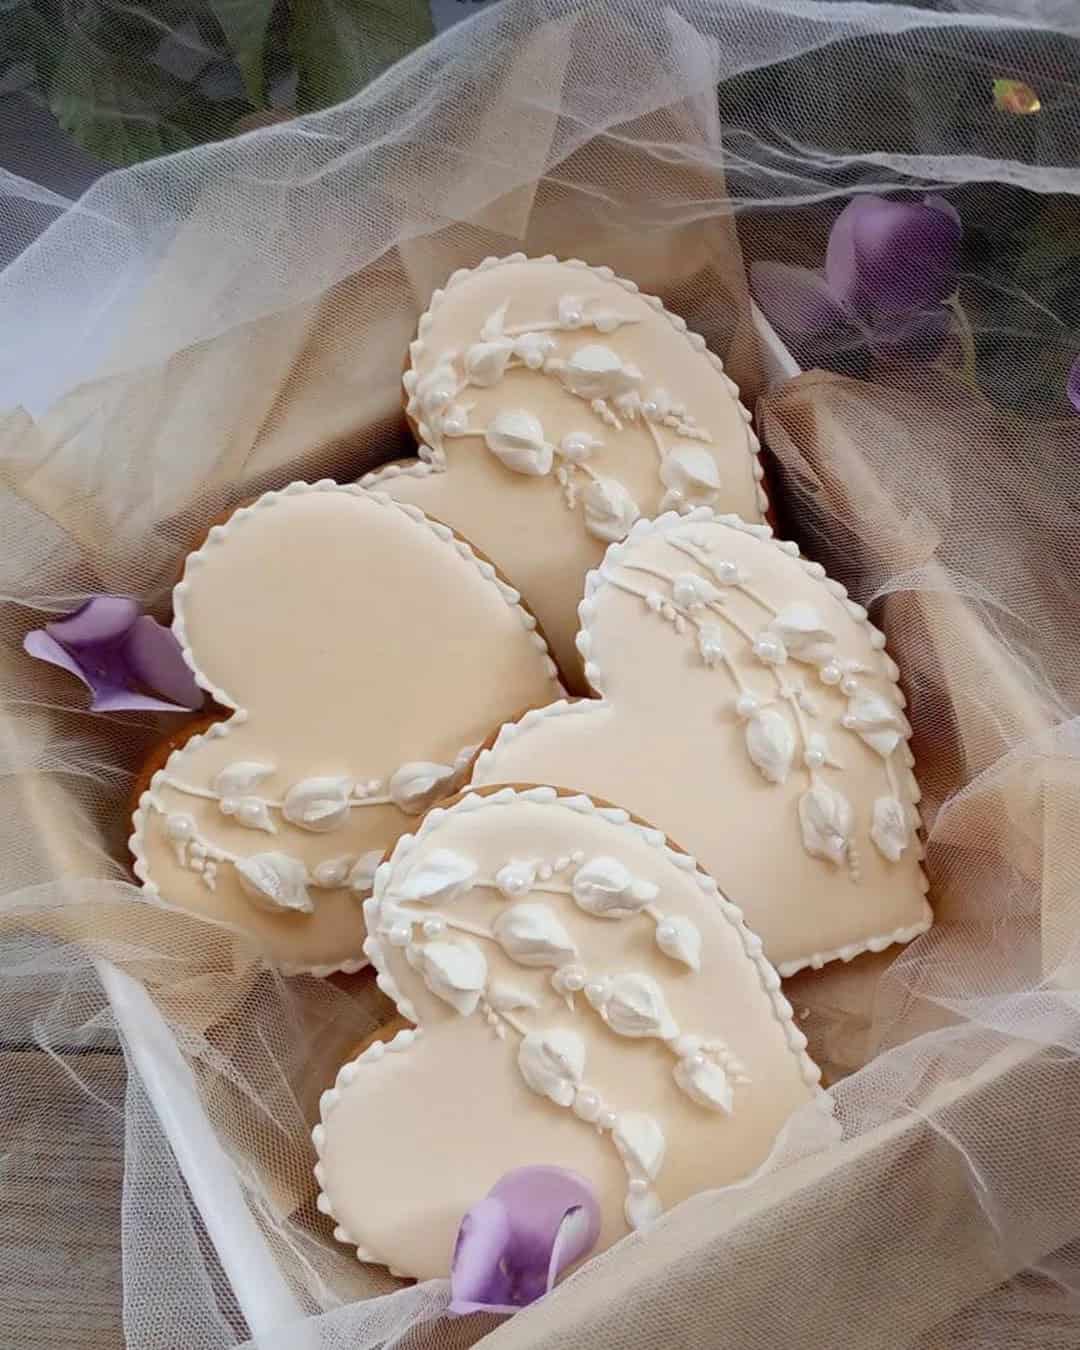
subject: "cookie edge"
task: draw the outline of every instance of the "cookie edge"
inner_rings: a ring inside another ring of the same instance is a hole
[[[430,446],[430,432],[418,414],[415,398],[417,380],[416,361],[425,352],[424,339],[431,325],[433,312],[440,306],[447,293],[476,274],[507,265],[557,265],[590,273],[640,297],[651,309],[664,317],[695,353],[704,355],[723,380],[745,425],[756,502],[763,517],[768,513],[771,504],[764,486],[765,474],[760,457],[761,443],[753,427],[753,415],[743,402],[740,388],[727,373],[722,359],[709,348],[703,335],[689,329],[684,318],[667,309],[660,297],[642,291],[634,281],[616,274],[609,266],[590,264],[578,258],[562,259],[552,254],[532,256],[517,252],[502,257],[491,254],[474,267],[456,269],[442,286],[433,292],[427,307],[418,320],[416,335],[408,346],[408,366],[401,378],[406,397],[405,416],[416,429],[417,449]],[[392,462],[361,476],[360,485],[370,489],[383,481],[399,477],[422,477],[445,471],[420,456],[411,460]]]
[[[808,1040],[796,1023],[792,1005],[781,990],[779,974],[764,955],[761,939],[748,928],[741,910],[720,889],[715,879],[700,867],[693,856],[673,846],[664,832],[638,821],[622,808],[599,804],[586,794],[561,791],[550,786],[518,787],[492,785],[488,788],[468,789],[448,807],[435,806],[423,818],[416,832],[402,835],[378,872],[403,862],[431,831],[437,830],[447,815],[524,801],[559,806],[578,813],[599,816],[613,824],[631,830],[640,840],[664,852],[666,859],[680,871],[693,873],[701,890],[716,898],[722,917],[735,927],[745,956],[753,962],[774,1015],[783,1028],[789,1052],[798,1060],[800,1076],[811,1092],[810,1100],[831,1120],[834,1113],[834,1099],[821,1085],[822,1072],[807,1052]],[[375,970],[377,987],[393,1001],[399,1014],[414,1024],[386,1043],[375,1043],[340,1067],[332,1087],[321,1093],[319,1104],[320,1119],[311,1131],[316,1157],[314,1172],[318,1186],[317,1209],[335,1222],[334,1238],[355,1249],[358,1260],[387,1266],[391,1273],[406,1278],[415,1278],[392,1267],[370,1247],[364,1246],[341,1222],[326,1191],[323,1158],[327,1120],[357,1076],[361,1065],[409,1048],[422,1033],[413,1004],[403,994],[384,963],[383,943],[369,932],[363,947]],[[374,894],[363,901],[365,924],[374,919],[378,902]]]
[[[450,527],[430,517],[420,508],[355,484],[340,484],[329,478],[310,483],[298,480],[281,489],[271,490],[233,512],[226,521],[212,525],[201,545],[187,556],[182,575],[173,588],[173,614],[172,631],[179,644],[183,659],[201,688],[230,713],[171,752],[164,764],[152,774],[131,815],[132,828],[127,843],[143,900],[191,915],[191,911],[169,901],[149,875],[149,862],[144,850],[145,826],[154,787],[167,774],[175,757],[207,739],[227,736],[231,727],[245,723],[248,713],[201,673],[189,644],[184,619],[184,600],[190,588],[189,571],[201,566],[208,551],[221,545],[233,529],[247,521],[255,512],[268,509],[287,498],[316,493],[339,492],[397,510],[416,524],[423,524],[467,562],[472,562],[485,580],[494,585],[506,603],[515,610],[546,665],[545,670],[560,692],[564,693],[559,670],[535,617],[524,603],[521,594],[500,575],[493,563],[478,556],[469,542]],[[361,955],[327,963],[281,962],[259,953],[263,965],[286,976],[308,974],[321,978],[337,973],[354,974],[371,964],[361,947]],[[243,932],[231,924],[230,931]]]
[[[907,702],[898,682],[900,671],[885,647],[885,634],[870,621],[866,608],[851,598],[843,584],[829,577],[821,564],[804,557],[795,541],[779,540],[767,523],[750,523],[735,515],[717,513],[706,507],[699,507],[684,515],[670,511],[651,520],[636,521],[625,540],[610,545],[600,566],[587,573],[584,596],[578,607],[580,623],[576,644],[584,666],[586,682],[596,697],[573,701],[563,699],[542,708],[528,710],[516,721],[502,724],[489,746],[480,750],[474,763],[472,777],[507,743],[548,717],[579,713],[591,707],[611,707],[602,685],[604,676],[592,657],[589,624],[595,612],[595,595],[609,583],[603,570],[609,561],[618,563],[620,550],[652,534],[664,534],[681,524],[696,521],[721,524],[768,543],[795,560],[843,605],[850,617],[870,631],[870,644],[885,660],[884,672],[895,704],[902,712]],[[914,759],[909,747],[910,729],[903,736],[907,791],[918,822],[915,832],[923,912],[918,922],[831,949],[776,963],[776,969],[784,979],[807,969],[819,969],[838,959],[846,963],[867,952],[881,952],[891,946],[908,944],[933,926],[933,911],[926,898],[930,883],[923,866],[925,829],[919,809],[921,790],[913,772]]]

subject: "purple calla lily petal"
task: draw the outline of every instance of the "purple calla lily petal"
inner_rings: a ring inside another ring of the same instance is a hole
[[[595,1192],[588,1182],[574,1173],[557,1167],[539,1166],[517,1169],[505,1175],[462,1219],[451,1265],[451,1313],[482,1311],[509,1314],[545,1295],[560,1273],[590,1250],[599,1236],[600,1212]]]
[[[1066,386],[1067,397],[1075,411],[1080,412],[1080,357],[1078,357],[1071,366]]]
[[[877,358],[885,360],[931,361],[941,352],[952,326],[953,316],[943,305],[933,308],[883,319],[869,334],[870,345]]]
[[[165,711],[189,711],[202,705],[203,698],[181,656],[173,634],[140,613],[136,601],[120,596],[95,596],[72,614],[25,635],[23,646],[27,654],[61,668],[78,678],[91,692],[90,711],[107,712],[126,710]],[[157,698],[142,688],[157,689],[170,698]]]
[[[45,631],[69,650],[114,641],[123,637],[138,617],[140,610],[136,602],[127,597],[107,595],[94,596],[72,613],[59,620],[47,624]]]
[[[750,270],[750,285],[755,300],[774,327],[789,341],[805,335],[820,335],[851,328],[851,321],[846,311],[831,291],[824,275],[808,269],[775,262],[764,261],[752,264]]]
[[[826,275],[831,291],[845,306],[870,323],[881,315],[932,308],[939,305],[956,289],[962,229],[955,215],[930,204],[901,202],[874,196],[859,196],[846,206],[832,226],[826,256]]]
[[[190,668],[184,660],[179,644],[172,632],[147,614],[137,618],[126,636],[125,651],[133,676],[139,684],[158,691],[177,705],[190,709],[199,708],[203,702],[203,695]]]

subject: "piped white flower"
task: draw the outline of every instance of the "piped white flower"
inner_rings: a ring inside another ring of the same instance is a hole
[[[415,397],[422,413],[428,419],[442,412],[453,400],[457,387],[457,376],[452,366],[447,362],[442,362],[418,381],[415,392]]]
[[[426,856],[409,873],[404,882],[400,884],[394,896],[397,901],[414,901],[424,903],[448,903],[469,888],[477,875],[477,867],[472,861],[448,849],[436,849]]]
[[[493,936],[510,958],[520,964],[528,966],[548,966],[557,968],[577,959],[578,951],[569,933],[550,907],[542,904],[526,902],[514,905],[502,911],[496,918],[492,927]]]
[[[430,992],[449,1004],[462,1016],[469,1016],[475,1011],[485,987],[487,976],[487,961],[479,945],[466,939],[431,941],[413,950],[416,966]]]
[[[465,372],[471,384],[483,387],[493,386],[502,378],[513,352],[513,343],[505,338],[471,344],[466,350],[463,359]]]
[[[641,373],[634,365],[625,364],[613,350],[603,344],[587,344],[576,349],[565,363],[559,363],[556,372],[563,385],[574,394],[587,399],[611,399],[638,387],[641,382]]]
[[[448,794],[452,789],[456,774],[455,768],[444,764],[420,761],[403,764],[392,776],[388,785],[388,794],[395,805],[406,814],[420,814],[427,810],[436,800]]]
[[[784,607],[766,627],[779,638],[791,659],[809,664],[818,665],[829,660],[835,646],[835,634],[828,628],[817,609],[807,603],[797,602]]]
[[[702,936],[696,924],[686,916],[674,915],[665,917],[657,924],[655,932],[657,944],[661,951],[672,959],[680,962],[695,972],[700,972],[701,966]]]
[[[850,804],[842,794],[820,782],[808,789],[799,800],[798,809],[804,847],[813,856],[820,857],[838,866],[845,862],[850,843],[852,827],[852,810]]]
[[[719,1065],[702,1053],[696,1052],[678,1060],[674,1066],[673,1073],[677,1086],[694,1102],[709,1109],[731,1115],[734,1099],[733,1087],[730,1077]]]
[[[720,474],[715,460],[711,454],[700,446],[689,443],[679,443],[665,455],[660,467],[659,476],[667,491],[660,503],[660,511],[673,510],[688,511],[697,506],[710,506],[714,504],[721,488]]]
[[[524,333],[513,341],[514,354],[531,370],[540,370],[548,359],[557,348],[557,342],[546,333]]]
[[[537,863],[529,861],[511,861],[498,870],[494,878],[494,885],[506,899],[517,899],[529,893],[535,886],[537,879]]]
[[[499,412],[486,429],[484,436],[486,446],[509,470],[529,476],[544,476],[550,472],[553,461],[553,447],[546,441],[542,424],[535,416],[524,410],[512,409]]]
[[[314,906],[307,890],[308,874],[304,863],[289,855],[278,852],[269,852],[238,859],[234,866],[242,889],[247,897],[258,907],[271,912],[282,911],[313,913]]]
[[[869,746],[884,758],[891,754],[906,731],[906,724],[898,709],[881,695],[860,689],[849,700],[847,711],[842,719],[843,727],[853,731]]]
[[[348,886],[353,892],[360,893],[370,891],[373,886],[375,873],[384,856],[381,850],[376,849],[365,853],[357,859],[348,876]]]
[[[707,667],[714,667],[722,662],[726,654],[726,639],[723,629],[717,624],[706,624],[699,627],[697,639],[698,649]]]
[[[624,539],[640,515],[639,507],[625,487],[614,478],[596,478],[589,482],[582,497],[585,527],[592,536],[607,542],[617,542]]]
[[[745,724],[745,739],[748,755],[755,766],[767,781],[777,784],[785,782],[790,771],[796,747],[796,734],[788,718],[774,708],[764,707],[755,713]]]
[[[586,912],[596,917],[619,919],[637,913],[657,898],[660,889],[653,883],[634,878],[627,867],[617,859],[600,855],[584,864],[576,872],[571,882],[571,893],[576,904]]]
[[[353,781],[346,777],[312,777],[293,785],[286,794],[282,806],[282,814],[289,822],[312,832],[327,832],[343,824],[349,815]]]
[[[721,598],[720,590],[708,580],[693,572],[685,572],[676,575],[672,582],[672,597],[677,605],[689,610],[701,608],[719,602]]]
[[[909,842],[909,829],[907,815],[902,804],[895,797],[885,796],[876,799],[873,806],[871,836],[873,842],[883,856],[891,862],[898,862]]]
[[[548,1031],[529,1032],[522,1040],[518,1052],[518,1066],[526,1083],[531,1090],[563,1107],[570,1107],[574,1100],[577,1085],[581,1082],[585,1064],[585,1042],[575,1030],[556,1028]]]
[[[584,991],[587,999],[601,1015],[609,1027],[619,1035],[636,1038],[651,1037],[667,1040],[678,1035],[678,1028],[669,1011],[660,984],[650,976],[634,971],[605,979],[587,983]]]
[[[226,766],[213,778],[213,790],[221,797],[235,797],[244,794],[276,770],[274,765],[255,761],[237,761]]]
[[[581,464],[591,458],[594,451],[603,446],[604,442],[598,438],[585,431],[573,431],[564,436],[557,448],[556,453],[570,464]]]

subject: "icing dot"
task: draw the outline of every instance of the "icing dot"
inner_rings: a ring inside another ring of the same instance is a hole
[[[602,1107],[599,1095],[591,1089],[578,1089],[572,1105],[573,1112],[581,1119],[590,1122],[597,1120],[601,1113]]]
[[[538,869],[537,874],[540,879],[544,881],[550,880],[553,874],[553,868],[548,864],[542,864]]]
[[[753,650],[758,659],[769,664],[781,664],[786,660],[787,654],[785,644],[772,634],[763,633],[756,638],[753,644]]]
[[[601,1005],[606,1002],[610,995],[610,990],[607,981],[591,981],[584,986],[586,996],[593,1005]]]
[[[207,849],[205,845],[198,841],[194,841],[191,846],[191,852],[192,858],[200,862],[206,858],[207,854]]]
[[[609,1131],[614,1129],[617,1123],[617,1114],[611,1110],[605,1110],[600,1113],[597,1122],[598,1126],[603,1130]]]
[[[559,980],[562,986],[569,991],[574,992],[582,990],[585,984],[584,972],[578,967],[572,966],[559,971]]]
[[[659,942],[672,942],[676,937],[677,930],[674,924],[668,920],[664,920],[657,924],[656,931],[656,936]]]
[[[690,1035],[681,1035],[670,1045],[676,1056],[681,1059],[686,1058],[696,1052],[698,1043],[698,1038]]]
[[[172,839],[179,841],[191,839],[195,833],[195,822],[191,816],[183,813],[175,813],[167,816],[165,823],[166,834]]]
[[[821,668],[819,673],[822,682],[829,686],[839,684],[843,677],[841,669],[835,662],[829,662]]]
[[[846,714],[841,719],[841,724],[847,729],[854,729],[857,720],[850,714]]]
[[[699,1070],[705,1067],[706,1063],[705,1056],[699,1053],[695,1053],[687,1057],[686,1064],[688,1069],[693,1070]]]
[[[858,682],[854,677],[849,675],[843,678],[840,686],[843,693],[850,696],[855,694],[858,689]]]
[[[445,932],[446,928],[445,920],[437,917],[426,918],[422,926],[425,937],[432,939],[439,937]]]
[[[738,567],[734,562],[727,560],[722,560],[713,564],[713,570],[718,579],[727,584],[732,584],[739,579],[739,572]]]
[[[804,756],[804,763],[809,768],[819,768],[824,764],[825,758],[824,752],[817,748],[807,750]]]
[[[659,410],[657,403],[652,400],[647,400],[642,405],[642,411],[645,416],[650,419],[656,416]]]
[[[565,309],[562,316],[565,324],[570,327],[576,327],[581,325],[583,321],[583,316],[581,310],[574,308]]]
[[[749,718],[756,712],[759,706],[759,702],[756,696],[748,692],[739,695],[735,705],[737,714],[740,718]]]
[[[458,437],[464,434],[465,428],[465,423],[459,418],[454,417],[445,419],[443,423],[443,430],[446,435],[453,437]]]
[[[392,946],[403,948],[409,944],[411,937],[411,927],[408,925],[395,923],[389,929],[387,935]]]
[[[238,805],[236,799],[227,797],[221,799],[219,806],[221,813],[227,816],[235,815]]]
[[[257,799],[246,799],[238,802],[236,814],[239,821],[246,825],[255,825],[261,820],[263,808],[262,803]]]

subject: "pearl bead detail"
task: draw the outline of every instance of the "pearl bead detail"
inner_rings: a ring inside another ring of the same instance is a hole
[[[611,1110],[605,1110],[600,1113],[597,1122],[601,1129],[608,1131],[613,1130],[617,1123],[617,1114]]]
[[[221,813],[227,816],[232,816],[236,814],[238,803],[235,798],[225,797],[220,800],[219,807]]]
[[[571,967],[559,974],[559,981],[565,989],[571,992],[577,992],[583,989],[585,984],[584,972],[579,967]]]
[[[165,830],[169,838],[178,841],[190,840],[195,834],[195,821],[190,815],[182,813],[175,813],[167,816],[165,823]]]
[[[840,683],[841,690],[845,695],[852,696],[858,691],[858,681],[852,676],[845,676]]]
[[[843,676],[840,668],[835,662],[830,662],[820,668],[820,678],[824,684],[831,686],[839,684]]]
[[[442,918],[432,917],[424,920],[422,927],[425,938],[434,939],[442,935],[446,930],[446,922]]]
[[[759,707],[759,701],[756,696],[751,693],[745,692],[740,694],[736,702],[736,709],[737,715],[741,718],[748,718],[752,717]]]
[[[674,924],[667,920],[663,920],[657,924],[656,931],[656,937],[659,942],[670,942],[674,941],[677,931]]]
[[[602,1105],[599,1095],[591,1089],[578,1089],[575,1096],[572,1106],[575,1115],[588,1122],[596,1121],[602,1112]]]
[[[825,761],[825,757],[824,752],[819,749],[813,748],[806,751],[804,755],[804,762],[807,767],[812,769],[822,767]]]
[[[392,946],[402,948],[408,945],[411,939],[411,927],[408,925],[395,923],[389,929],[387,935]]]

